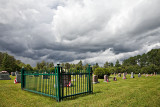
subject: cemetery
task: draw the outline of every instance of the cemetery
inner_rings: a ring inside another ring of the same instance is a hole
[[[114,74],[109,76],[105,75],[104,74],[104,79],[100,79],[95,75],[93,75],[93,82],[98,82],[95,84],[93,84],[93,94],[83,94],[81,95],[68,97],[67,99],[63,99],[60,103],[55,100],[54,98],[50,97],[46,97],[42,95],[22,90],[21,89],[21,84],[14,84],[13,81],[16,76],[10,76],[12,80],[1,80],[0,83],[0,97],[1,95],[0,100],[1,101],[0,106],[14,106],[12,105],[19,106],[24,106],[26,105],[31,106],[35,105],[40,106],[49,106],[53,105],[58,106],[98,106],[129,106],[156,106],[160,104],[159,100],[160,86],[160,75],[155,75],[147,74],[143,75],[139,74],[134,74],[134,75],[134,79],[130,77],[133,77],[133,76],[132,72],[131,74],[123,73],[123,75],[121,75],[128,79],[124,80],[123,77],[120,77],[117,75],[115,76]],[[80,81],[87,76],[83,75],[79,77],[80,76],[73,76],[73,75],[70,77],[66,76],[62,77],[62,81],[59,81],[64,84],[64,88],[65,90],[66,88],[68,92],[68,87],[73,89],[73,82],[74,82],[78,79],[80,78]],[[44,80],[42,76],[37,77],[45,82],[51,80],[52,77],[45,79]],[[31,77],[27,77],[31,80],[38,78],[33,76]],[[68,85],[70,80],[72,83],[71,87],[66,85]],[[36,88],[34,87],[30,87],[36,83],[34,83],[29,87],[32,88]],[[7,92],[6,91],[4,91],[9,89],[11,91]],[[116,79],[118,81],[115,81],[115,77]],[[111,82],[106,82],[108,80]],[[21,98],[21,100],[18,99]],[[9,98],[8,96],[9,93]],[[34,98],[34,103],[33,101]]]

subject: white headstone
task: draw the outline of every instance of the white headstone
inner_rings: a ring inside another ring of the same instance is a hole
[[[131,78],[134,78],[134,74],[135,73],[131,72]]]

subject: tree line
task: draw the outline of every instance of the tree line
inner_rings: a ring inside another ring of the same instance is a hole
[[[104,75],[109,75],[115,73],[121,73],[125,72],[130,73],[132,72],[137,73],[153,73],[155,72],[160,73],[160,49],[152,49],[152,50],[145,54],[139,55],[123,60],[122,64],[119,63],[119,61],[118,59],[114,65],[112,62],[109,62],[107,60],[101,68],[98,63],[95,63],[93,66],[92,64],[92,69],[94,73],[94,74],[99,76],[99,78],[103,78]],[[37,62],[36,66],[34,67],[33,67],[29,64],[25,64],[19,60],[17,60],[12,56],[7,53],[4,53],[0,52],[0,71],[5,70],[9,72],[20,71],[23,66],[25,69],[26,70],[53,70],[54,72],[55,67],[53,62],[45,62],[44,60],[40,62]],[[64,69],[68,70],[69,69],[76,70],[87,69],[88,65],[88,64],[83,65],[82,61],[81,60],[76,64],[71,64],[67,62],[65,63],[61,63],[61,65]]]
[[[101,77],[102,79],[105,74],[109,75],[114,73],[122,73],[126,72],[129,73],[133,72],[137,74],[139,73],[143,74],[143,73],[147,74],[151,74],[155,73],[153,72],[160,73],[160,49],[152,49],[152,50],[145,54],[145,53],[141,55],[136,55],[138,56],[131,57],[127,59],[123,60],[122,64],[119,63],[119,60],[116,61],[115,65],[113,65],[113,64],[106,61],[106,62],[103,67],[98,67],[94,70],[94,74],[98,75],[100,79]]]

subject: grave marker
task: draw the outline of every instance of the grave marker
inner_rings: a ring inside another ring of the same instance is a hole
[[[15,75],[19,74],[18,70],[17,72],[16,70]]]
[[[122,79],[126,79],[126,76],[124,72],[123,75]]]
[[[94,84],[99,83],[98,81],[98,77],[99,76],[95,75],[93,77],[93,82]]]
[[[15,76],[15,72],[11,72],[11,75],[14,76]]]
[[[17,74],[16,77],[16,79],[17,83],[21,83],[21,74]]]
[[[115,77],[114,76],[113,81],[117,81],[117,78]]]
[[[121,73],[118,73],[118,77],[121,77]]]
[[[61,78],[60,77],[60,82],[64,85],[62,86],[67,87],[71,81],[71,75],[63,75],[61,80]],[[62,83],[62,82],[63,82],[64,83]]]
[[[135,73],[131,72],[131,78],[134,78],[134,74]]]
[[[141,77],[141,74],[139,72],[138,77]]]
[[[109,76],[108,75],[104,75],[104,82],[108,82],[109,80]]]
[[[7,71],[3,71],[1,72],[0,73],[0,80],[11,80],[11,79],[8,72]]]

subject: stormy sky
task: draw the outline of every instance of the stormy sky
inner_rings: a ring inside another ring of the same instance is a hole
[[[86,63],[95,64],[96,62],[100,65],[103,65],[106,61],[114,63],[117,59],[121,61],[132,56],[145,53],[155,48],[160,48],[160,0],[93,0],[0,0],[0,52],[7,52],[12,55],[17,59],[23,60],[22,62],[31,64],[33,67],[38,62],[43,60],[56,63],[68,62],[73,63],[77,63],[80,59],[84,64]]]

